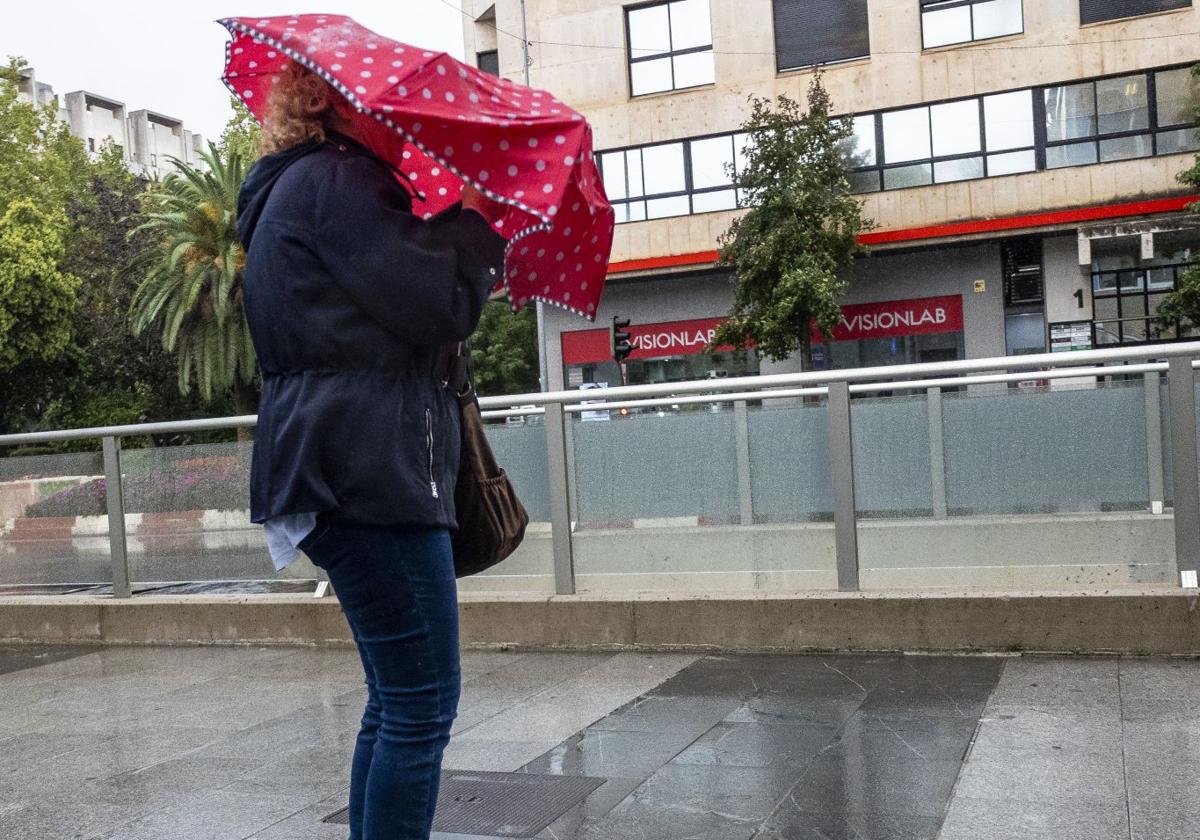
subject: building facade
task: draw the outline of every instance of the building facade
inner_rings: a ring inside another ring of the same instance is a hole
[[[68,125],[71,133],[86,145],[90,154],[97,156],[108,142],[120,148],[127,166],[137,175],[148,178],[160,178],[174,171],[173,157],[190,165],[199,165],[204,143],[202,135],[187,130],[182,121],[146,110],[128,113],[125,103],[87,91],[77,91],[66,94],[60,101],[52,86],[39,80],[31,67],[22,71],[19,96],[25,101],[41,106],[56,102],[59,119]]]
[[[1200,147],[1195,126],[1198,84],[1189,69],[1200,60],[1200,13],[1189,0],[659,0],[635,3],[606,0],[464,0],[466,51],[483,68],[523,81],[522,4],[525,8],[530,78],[585,114],[594,128],[600,166],[619,219],[606,295],[595,326],[548,307],[545,314],[550,388],[616,379],[604,325],[616,314],[635,321],[631,383],[796,370],[799,362],[769,364],[750,352],[707,353],[708,336],[733,303],[730,277],[715,267],[717,243],[742,202],[726,170],[740,164],[749,96],[804,98],[815,67],[820,67],[836,110],[854,120],[853,184],[876,227],[862,238],[872,252],[854,265],[840,328],[816,353],[817,366],[856,366],[985,357],[1175,339],[1176,331],[1155,321],[1155,310],[1200,242],[1200,225],[1185,210],[1196,197],[1176,181]]]

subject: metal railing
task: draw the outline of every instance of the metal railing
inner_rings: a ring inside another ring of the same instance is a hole
[[[568,595],[576,592],[575,526],[570,416],[574,414],[696,404],[733,405],[738,431],[739,462],[745,459],[745,419],[748,403],[822,398],[827,406],[837,584],[842,592],[860,589],[859,516],[855,494],[854,397],[897,392],[922,392],[928,400],[934,510],[944,517],[946,506],[941,440],[942,389],[982,388],[1021,382],[1085,381],[1094,377],[1140,376],[1145,378],[1150,493],[1160,507],[1164,501],[1162,455],[1173,465],[1175,558],[1182,586],[1194,588],[1200,559],[1200,472],[1198,468],[1195,369],[1200,366],[1200,342],[910,365],[786,374],[481,398],[485,419],[541,416],[544,425],[555,592]],[[102,440],[114,596],[130,598],[131,588],[126,541],[121,440],[128,437],[254,427],[256,416],[222,418],[43,432],[0,436],[0,447],[92,438]],[[1159,386],[1165,373],[1170,439],[1163,441],[1159,423]],[[744,491],[741,523],[753,523]],[[748,469],[739,468],[738,481],[745,492],[749,484]]]

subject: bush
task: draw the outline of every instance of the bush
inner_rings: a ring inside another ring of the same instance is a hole
[[[126,476],[123,485],[126,513],[148,513],[216,509],[240,509],[246,507],[246,494],[249,483],[249,465],[234,456],[176,461],[161,470]],[[68,488],[28,507],[24,516],[35,517],[102,515],[106,513],[106,479],[98,478],[86,483]]]

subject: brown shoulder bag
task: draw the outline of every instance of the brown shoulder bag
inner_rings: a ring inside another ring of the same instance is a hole
[[[464,341],[456,350],[450,381],[455,389],[461,412],[461,453],[455,497],[458,529],[451,535],[456,577],[460,578],[477,574],[498,564],[512,554],[523,540],[529,517],[505,471],[499,467],[486,436],[474,384],[474,371],[469,347]]]

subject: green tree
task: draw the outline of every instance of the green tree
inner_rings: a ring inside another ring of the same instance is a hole
[[[231,97],[230,104],[233,112],[221,135],[219,146],[224,153],[229,154],[237,153],[243,161],[251,162],[257,159],[261,134],[261,128],[257,120],[246,106],[237,97]]]
[[[1159,309],[1159,326],[1167,331],[1180,327],[1193,331],[1200,330],[1200,252],[1193,255],[1190,266],[1180,275],[1176,289],[1169,294]],[[1178,175],[1179,182],[1193,189],[1200,189],[1200,153],[1196,154],[1192,166]],[[1193,102],[1196,114],[1200,118],[1200,64],[1192,69],[1193,85]],[[1189,206],[1191,213],[1200,212],[1200,201]]]
[[[130,266],[138,282],[129,313],[135,336],[154,326],[164,349],[176,356],[178,390],[187,394],[194,385],[206,403],[231,393],[238,413],[251,413],[256,406],[256,361],[243,304],[243,271],[245,259],[236,231],[236,203],[245,174],[244,160],[238,152],[225,153],[214,144],[202,156],[205,168],[195,168],[177,161],[178,170],[146,194],[142,224],[135,231],[148,239]]]
[[[37,364],[55,361],[63,355],[71,339],[71,325],[78,284],[77,278],[60,270],[60,263],[65,253],[64,238],[67,222],[65,215],[54,208],[43,209],[30,199],[24,198],[11,202],[0,218],[0,376],[23,363]]]
[[[800,351],[802,368],[811,370],[813,323],[828,336],[841,319],[839,303],[847,284],[846,276],[855,256],[864,252],[856,237],[874,225],[862,217],[861,202],[851,193],[848,174],[852,129],[850,119],[832,117],[832,103],[818,72],[809,87],[806,113],[796,101],[780,95],[774,108],[769,100],[751,97],[752,113],[743,126],[751,139],[745,150],[745,164],[737,178],[737,186],[752,199],[753,207],[733,222],[721,238],[720,264],[731,268],[736,296],[730,318],[718,328],[713,345],[757,346],[761,353],[776,361]]]
[[[514,316],[507,301],[495,300],[485,306],[478,329],[471,340],[473,362],[475,366],[477,391],[483,395],[501,395],[536,392],[539,388],[539,368],[536,313],[533,308],[526,308]]]

